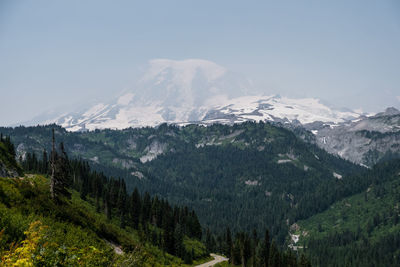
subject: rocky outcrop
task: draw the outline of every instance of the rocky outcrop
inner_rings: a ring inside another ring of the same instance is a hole
[[[159,142],[160,141],[154,140],[150,145],[146,147],[144,151],[146,154],[140,158],[140,161],[143,163],[150,161],[154,159],[159,155],[163,153],[166,149],[167,148],[167,144]]]
[[[359,119],[345,123],[335,125],[315,124],[307,128],[314,133],[317,145],[330,153],[338,155],[343,158],[351,161],[355,163],[364,165],[371,166],[384,158],[395,157],[400,156],[400,112],[394,108],[388,108],[385,112],[379,113],[374,116],[367,117],[365,116]]]

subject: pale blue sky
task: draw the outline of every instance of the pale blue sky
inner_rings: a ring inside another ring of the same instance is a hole
[[[291,97],[318,97],[342,107],[362,108],[366,111],[379,111],[388,106],[400,107],[400,1],[234,1],[230,0],[172,1],[74,1],[34,0],[28,1],[0,0],[0,126],[27,120],[44,111],[63,105],[71,105],[91,99],[105,99],[132,85],[140,68],[149,60],[155,58],[183,59],[198,58],[210,60],[252,79],[258,90],[268,94],[277,93]]]

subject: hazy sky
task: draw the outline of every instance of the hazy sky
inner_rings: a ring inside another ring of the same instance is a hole
[[[277,93],[291,97],[318,97],[342,107],[362,108],[366,111],[379,111],[388,106],[400,107],[400,1],[248,1],[219,0],[143,1],[69,1],[40,0],[30,1],[0,0],[0,126],[27,120],[42,112],[59,106],[81,103],[89,99],[103,99],[113,96],[125,88],[131,87],[139,70],[151,59],[158,58],[180,59],[195,58],[207,59],[250,78],[259,90],[268,94]]]

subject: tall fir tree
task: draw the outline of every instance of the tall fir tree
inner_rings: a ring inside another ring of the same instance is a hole
[[[135,229],[138,229],[139,224],[140,220],[140,214],[142,209],[141,198],[137,188],[135,188],[132,194],[130,199],[131,203],[130,205],[130,209],[132,224]]]
[[[229,227],[227,227],[226,234],[226,245],[225,256],[226,254],[229,259],[229,262],[232,263],[232,256],[233,244],[232,239],[231,232]]]
[[[48,159],[47,152],[44,148],[43,152],[41,166],[41,173],[46,174],[48,173]]]
[[[55,138],[54,127],[52,130],[52,142],[51,161],[51,170],[50,187],[50,191],[52,199],[55,199],[55,179],[56,159],[56,153],[55,142]]]
[[[264,240],[261,249],[261,255],[260,260],[261,265],[265,267],[269,267],[269,262],[270,246],[270,238],[268,228],[265,232]]]
[[[70,176],[70,168],[68,158],[66,153],[62,141],[60,144],[60,154],[58,154],[55,148],[55,141],[54,128],[52,131],[52,147],[51,164],[52,170],[51,174],[50,189],[51,197],[58,202],[60,202],[62,197],[69,198],[71,197],[71,193],[66,189],[71,185]],[[35,158],[34,153],[32,158]]]
[[[280,261],[281,263],[280,254],[277,247],[275,243],[275,241],[272,241],[270,248],[270,250],[268,264],[269,267],[280,267]]]

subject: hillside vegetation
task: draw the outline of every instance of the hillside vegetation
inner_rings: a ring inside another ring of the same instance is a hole
[[[300,239],[297,246],[304,247],[314,266],[400,266],[400,160],[380,164],[358,178],[365,186],[362,192],[343,199],[334,203],[329,209],[306,220],[298,221],[298,227],[293,229],[293,234],[299,235]]]
[[[122,229],[113,221],[107,220],[106,216],[95,212],[95,208],[88,202],[82,200],[77,193],[73,193],[72,198],[69,202],[58,205],[51,201],[48,188],[48,179],[41,175],[28,175],[18,178],[0,178],[0,245],[0,251],[1,265],[8,266],[14,263],[23,264],[24,262],[42,266],[66,265],[71,266],[146,266],[183,265],[183,260],[168,254],[143,240],[139,232],[130,228]],[[205,255],[205,248],[200,242],[191,245]]]
[[[28,174],[22,175],[21,169],[12,156],[13,146],[5,146],[4,142],[0,141],[0,146],[6,148],[0,152],[0,163],[10,166],[8,162],[16,164],[10,167],[18,169],[21,175],[15,178],[0,177],[0,266],[73,266],[185,266],[185,262],[191,265],[194,259],[208,259],[206,248],[199,240],[201,236],[201,226],[185,229],[199,229],[195,234],[198,238],[191,238],[187,236],[185,231],[177,232],[169,232],[163,226],[159,228],[156,222],[152,223],[142,214],[142,210],[138,211],[138,220],[136,226],[134,220],[128,222],[128,215],[124,216],[119,207],[111,205],[111,196],[107,197],[99,205],[99,199],[89,187],[83,190],[87,186],[83,180],[93,185],[95,176],[102,177],[105,189],[112,184],[117,184],[121,188],[123,184],[120,180],[108,179],[100,174],[90,171],[89,166],[78,160],[69,161],[68,176],[74,179],[70,182],[72,187],[81,187],[81,193],[73,189],[67,189],[72,195],[57,201],[53,200],[50,194],[49,180],[45,166],[51,165],[47,160],[36,161],[31,158],[30,162],[23,161],[23,166],[28,166],[43,174]],[[163,216],[171,216],[170,212],[187,210],[169,206],[166,202],[145,195],[143,199],[137,194],[136,199],[143,202],[144,212],[147,201],[154,207],[148,209],[149,215],[155,214],[153,208],[157,207],[157,203],[163,203],[165,209],[157,213]],[[177,257],[166,252],[170,249],[168,241],[174,246],[181,245],[181,251],[171,250]],[[175,224],[173,217],[160,219],[167,225]],[[182,214],[181,218],[186,220],[196,215],[192,212],[190,216]],[[121,189],[118,194],[120,198],[124,196]],[[170,235],[170,241],[166,240],[166,234]],[[107,212],[98,213],[105,208]]]
[[[385,161],[369,169],[363,168],[329,154],[315,146],[300,139],[291,131],[268,124],[249,122],[234,126],[216,125],[208,127],[193,125],[182,127],[162,125],[157,128],[130,129],[119,131],[108,130],[80,133],[70,133],[59,127],[55,130],[57,139],[65,142],[65,149],[76,158],[70,159],[72,199],[62,203],[62,213],[54,203],[36,205],[37,197],[27,206],[38,209],[24,214],[25,207],[16,209],[23,215],[34,219],[27,221],[16,236],[7,239],[6,230],[3,239],[8,246],[14,240],[21,241],[29,236],[28,232],[39,227],[36,223],[29,228],[30,223],[38,221],[50,228],[56,221],[84,228],[89,225],[96,241],[93,246],[107,255],[107,265],[117,265],[124,257],[141,258],[143,264],[177,265],[205,259],[209,252],[218,252],[230,258],[230,262],[221,265],[262,265],[267,262],[282,266],[309,266],[308,261],[301,255],[305,253],[315,266],[396,266],[399,262],[399,226],[400,160]],[[27,172],[43,174],[5,180],[8,192],[26,192],[21,189],[28,186],[27,196],[42,196],[46,195],[50,163],[47,154],[51,147],[48,141],[52,126],[5,129],[9,133],[15,133],[16,155]],[[86,222],[70,212],[86,211],[92,219],[83,226],[78,222]],[[3,204],[7,209],[24,206],[16,203],[7,204],[9,197],[4,197]],[[114,254],[109,243],[124,250],[124,255]],[[119,179],[108,177],[104,174],[125,178]],[[286,251],[287,246],[298,251]],[[175,207],[168,203],[178,204],[182,207]],[[31,201],[28,197],[22,197],[24,201]],[[200,223],[207,229],[202,229]]]
[[[343,195],[330,192],[330,188],[341,187],[344,182],[337,178],[363,169],[351,163],[329,154],[315,146],[304,142],[289,130],[266,123],[256,123],[248,122],[231,126],[225,125],[214,125],[207,127],[192,125],[181,127],[162,125],[156,128],[144,128],[120,130],[97,130],[92,132],[76,133],[67,132],[60,127],[56,126],[56,138],[65,143],[68,154],[75,157],[81,157],[91,162],[92,167],[109,175],[124,177],[128,192],[132,192],[136,186],[141,191],[147,191],[167,199],[171,202],[193,207],[199,217],[201,223],[215,233],[224,232],[229,224],[234,232],[245,230],[249,232],[254,228],[261,234],[267,227],[281,246],[285,242],[289,225],[300,219],[309,217],[325,209],[336,199]],[[50,150],[49,138],[52,126],[38,126],[33,127],[1,128],[7,134],[12,134],[19,155],[26,156],[26,152],[35,152],[37,156],[42,154],[43,149]]]
[[[268,230],[263,243],[256,239],[250,241],[248,234],[242,232],[226,238],[223,251],[216,245],[214,236],[207,229],[203,244],[201,240],[202,230],[195,213],[186,207],[171,206],[168,202],[155,196],[151,197],[148,193],[140,194],[136,188],[130,195],[126,191],[125,183],[122,179],[108,178],[104,174],[92,171],[88,163],[79,159],[68,159],[61,142],[59,151],[53,148],[49,158],[44,150],[41,160],[29,152],[21,162],[27,174],[14,178],[0,178],[0,266],[139,266],[190,266],[209,260],[208,253],[215,250],[230,256],[232,264],[254,265],[270,261],[281,266],[310,266],[304,256],[299,260],[297,255],[289,251],[282,253],[268,235]],[[58,194],[52,194],[52,183],[58,187]],[[63,183],[59,184],[59,179],[63,179]]]

